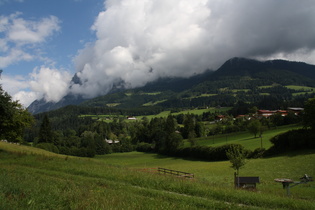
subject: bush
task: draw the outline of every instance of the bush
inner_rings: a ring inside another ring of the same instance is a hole
[[[143,152],[153,152],[154,150],[152,144],[147,143],[143,142],[139,143],[136,147],[136,151]]]
[[[58,147],[51,143],[39,143],[41,144],[37,144],[36,147],[42,149],[55,153],[59,153],[59,151]]]
[[[282,134],[277,135],[270,139],[270,140],[273,145],[268,151],[267,154],[270,155],[279,153],[287,151],[297,150],[304,149],[315,149],[315,133],[311,131],[313,130],[307,129],[300,129],[296,130],[292,130]]]
[[[213,161],[217,161],[228,160],[226,153],[230,148],[235,147],[239,148],[245,155],[247,158],[251,152],[251,151],[245,149],[242,145],[236,144],[228,144],[216,147],[202,146],[197,146],[181,148],[176,150],[173,154],[174,155],[179,157],[192,158],[200,159],[204,160]]]
[[[250,152],[249,156],[248,154],[248,158],[252,159],[253,158],[261,158],[265,155],[266,151],[266,149],[264,148],[257,148],[252,152]]]

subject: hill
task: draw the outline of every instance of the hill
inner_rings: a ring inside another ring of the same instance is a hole
[[[262,108],[277,109],[282,106],[301,106],[305,99],[313,96],[315,92],[311,91],[301,94],[296,94],[300,91],[287,87],[298,86],[308,87],[311,90],[315,85],[315,66],[300,62],[296,62],[280,60],[264,61],[265,62],[243,58],[232,58],[224,63],[217,71],[206,71],[205,73],[188,78],[164,78],[150,83],[143,87],[129,90],[115,89],[109,94],[88,100],[85,100],[78,96],[67,96],[58,103],[47,103],[43,100],[34,102],[27,108],[33,113],[37,113],[56,109],[71,104],[93,107],[102,107],[133,108],[147,106],[159,106],[165,109],[172,108],[184,108],[214,106],[232,106],[239,101],[258,105]],[[263,107],[266,101],[276,101],[269,107]],[[278,104],[282,101],[286,101],[287,104]]]
[[[291,190],[291,197],[287,197],[285,192],[280,184],[273,181],[274,178],[291,178],[297,181],[304,173],[315,174],[313,165],[314,159],[314,151],[305,151],[301,154],[289,154],[285,156],[253,160],[249,162],[240,172],[245,175],[259,175],[261,180],[257,191],[237,190],[233,188],[233,172],[228,161],[214,162],[209,162],[169,158],[164,156],[153,154],[135,153],[137,152],[100,156],[96,159],[80,158],[57,155],[28,147],[0,142],[0,209],[7,209],[175,209],[286,209],[314,209],[314,188],[312,183],[297,186]],[[140,168],[162,167],[194,173],[196,177],[192,180],[143,172]]]

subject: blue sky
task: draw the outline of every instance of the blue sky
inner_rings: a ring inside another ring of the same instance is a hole
[[[41,50],[42,56],[51,59],[49,62],[53,63],[59,68],[65,68],[73,72],[75,71],[71,61],[74,56],[76,55],[78,50],[83,48],[85,43],[95,40],[95,35],[90,29],[98,14],[104,7],[102,0],[22,0],[0,1],[0,12],[1,16],[9,16],[21,12],[18,16],[26,21],[39,21],[44,18],[48,18],[52,15],[59,19],[57,25],[61,28],[57,31],[54,31],[51,35],[46,37],[42,42],[37,44],[32,51]],[[26,75],[35,67],[43,64],[43,61],[32,60],[31,62],[28,61],[14,62],[9,66],[3,68],[6,74],[12,76],[17,74]]]
[[[36,99],[57,102],[68,94],[79,94],[87,99],[108,93],[115,84],[128,88],[138,87],[162,77],[187,77],[203,72],[207,69],[215,70],[227,60],[233,57],[245,57],[263,60],[270,59],[283,59],[307,62],[315,65],[315,0],[292,0],[153,0],[0,0],[0,67],[3,71],[0,82],[6,91],[26,106]],[[82,84],[72,84],[71,79],[76,72]]]

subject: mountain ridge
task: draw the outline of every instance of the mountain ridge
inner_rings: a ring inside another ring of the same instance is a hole
[[[69,95],[65,97],[57,103],[41,101],[34,101],[28,108],[33,114],[57,109],[67,105],[77,105],[81,104],[85,106],[106,106],[106,104],[113,104],[121,108],[140,107],[146,104],[152,104],[165,105],[168,100],[178,101],[175,103],[187,104],[181,106],[188,106],[187,98],[192,98],[197,101],[196,97],[204,96],[207,94],[219,94],[211,100],[218,100],[223,93],[218,91],[218,88],[243,89],[254,89],[259,85],[270,85],[274,84],[287,85],[294,85],[315,86],[315,65],[311,65],[306,63],[300,62],[281,60],[276,60],[260,61],[252,59],[235,57],[228,60],[219,68],[216,71],[208,70],[201,74],[195,75],[189,78],[161,78],[142,87],[127,90],[123,89],[116,89],[110,93],[105,95],[96,97],[92,99],[84,99],[80,96]],[[163,94],[143,94],[143,92],[163,92]],[[80,82],[77,77],[76,82]]]

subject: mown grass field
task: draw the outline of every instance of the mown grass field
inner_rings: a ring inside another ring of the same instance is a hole
[[[252,134],[247,131],[235,133],[225,134],[216,135],[212,136],[197,138],[195,142],[199,145],[214,146],[219,146],[223,145],[227,143],[240,144],[244,146],[246,148],[252,150],[262,147],[266,149],[270,148],[272,145],[270,141],[268,140],[274,136],[288,131],[294,129],[300,128],[300,126],[298,125],[290,125],[286,126],[279,126],[279,127],[264,131],[261,137],[256,136],[258,137],[255,138],[253,134]],[[185,144],[187,147],[189,144],[187,141]]]
[[[287,197],[285,192],[280,184],[272,181],[276,178],[290,178],[296,180],[305,174],[314,175],[315,171],[314,163],[315,157],[315,151],[311,150],[307,151],[292,153],[270,158],[249,160],[240,173],[245,176],[260,176],[261,182],[258,186],[257,191],[237,190],[233,188],[233,172],[228,161],[214,162],[187,160],[137,152],[114,154],[99,156],[93,159],[72,157],[53,154],[39,149],[0,142],[0,209],[315,209],[315,185],[311,183],[297,186],[291,189],[291,196]],[[196,178],[192,180],[188,180],[171,176],[166,176],[139,171],[141,168],[162,167],[194,173]]]

